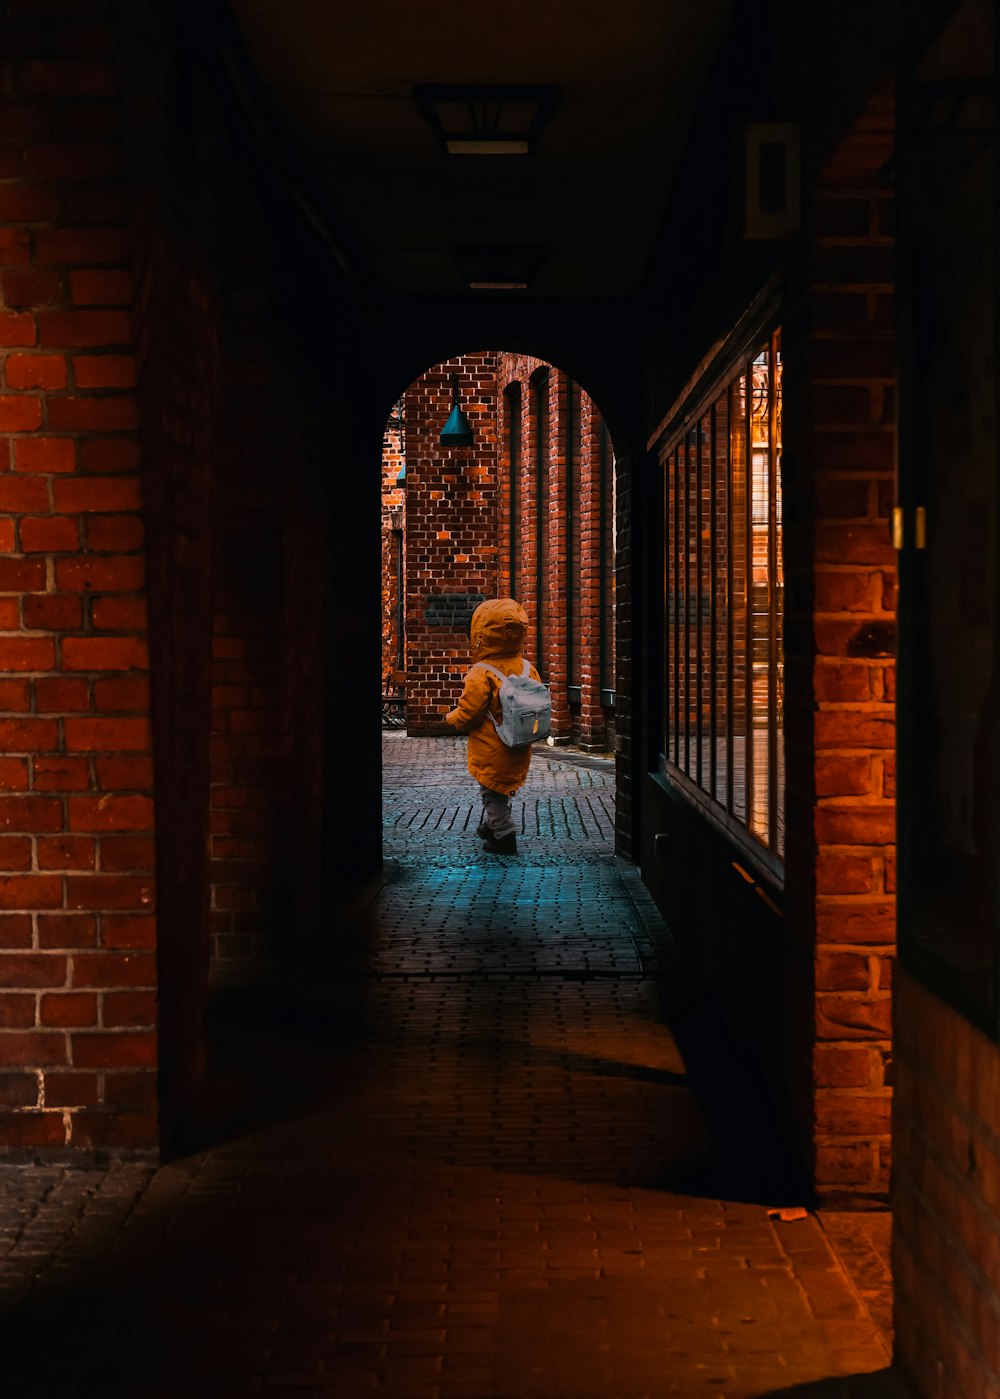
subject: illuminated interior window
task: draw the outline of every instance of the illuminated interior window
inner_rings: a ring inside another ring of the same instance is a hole
[[[780,861],[784,853],[783,666],[782,624],[783,596],[780,467],[781,439],[781,336],[775,331],[739,360],[663,445],[665,528],[665,608],[663,761],[665,774],[698,801],[708,803],[726,826],[751,837]]]

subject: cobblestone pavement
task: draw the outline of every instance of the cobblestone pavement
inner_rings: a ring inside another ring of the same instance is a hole
[[[3,1396],[7,1399],[167,1399],[313,1395],[325,1399],[646,1399],[703,1395],[873,1399],[894,1394],[885,1340],[815,1216],[783,1224],[761,1205],[697,1196],[666,1184],[711,1150],[679,1053],[661,1014],[659,979],[627,872],[613,856],[609,771],[537,754],[520,811],[520,855],[488,858],[473,835],[478,815],[460,741],[386,737],[386,849],[391,875],[371,909],[368,930],[334,976],[221,1008],[213,1075],[216,1139],[200,1153],[157,1170],[124,1163],[100,1170],[0,1167],[0,1250],[4,1256]]]

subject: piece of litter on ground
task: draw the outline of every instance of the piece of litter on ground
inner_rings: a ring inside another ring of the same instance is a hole
[[[777,1219],[783,1222],[791,1222],[808,1218],[808,1210],[803,1207],[783,1207],[767,1209],[767,1217],[771,1219]]]

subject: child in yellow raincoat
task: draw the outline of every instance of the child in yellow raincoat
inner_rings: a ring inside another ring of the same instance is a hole
[[[479,604],[471,619],[471,652],[473,664],[465,679],[463,693],[456,707],[444,717],[449,726],[459,731],[468,731],[468,770],[481,786],[483,816],[477,831],[486,853],[517,854],[516,831],[511,811],[511,797],[525,782],[531,759],[531,745],[511,749],[501,741],[487,711],[499,722],[502,716],[499,698],[500,680],[476,661],[485,661],[506,675],[522,672],[522,648],[529,622],[524,609],[513,598],[499,598]],[[530,676],[538,681],[538,671],[531,665]]]

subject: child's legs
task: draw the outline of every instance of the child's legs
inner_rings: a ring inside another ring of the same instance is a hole
[[[515,833],[515,825],[512,817],[510,796],[496,792],[481,785],[481,793],[485,819],[494,837],[499,838]]]

